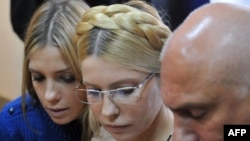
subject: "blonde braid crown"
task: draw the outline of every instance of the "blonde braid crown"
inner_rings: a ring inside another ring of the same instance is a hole
[[[106,6],[97,6],[92,8],[86,12],[83,16],[82,20],[78,25],[76,30],[78,38],[85,34],[89,32],[92,28],[97,27],[102,29],[123,30],[139,36],[147,39],[152,46],[156,49],[160,51],[167,37],[169,36],[170,32],[169,28],[163,24],[160,20],[148,13],[127,5],[119,4],[112,4],[114,5]]]

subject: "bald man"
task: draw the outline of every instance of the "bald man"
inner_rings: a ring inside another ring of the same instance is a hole
[[[175,126],[173,138],[174,141],[223,141],[224,136],[223,131],[225,124],[250,124],[250,7],[229,4],[215,3],[206,5],[194,11],[187,18],[171,36],[165,45],[161,55],[162,64],[161,79],[161,90],[163,99],[166,105],[173,111],[175,118]]]

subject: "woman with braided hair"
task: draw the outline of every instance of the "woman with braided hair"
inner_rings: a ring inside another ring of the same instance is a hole
[[[162,21],[158,13],[153,7],[142,1],[131,1],[124,4],[115,4],[108,6],[101,6],[93,7],[84,14],[81,21],[78,25],[76,31],[77,33],[76,42],[78,50],[78,59],[81,69],[82,74],[82,79],[81,83],[85,85],[85,89],[76,87],[75,91],[77,97],[82,103],[89,104],[93,115],[100,123],[100,125],[110,133],[115,140],[120,141],[164,141],[168,140],[173,130],[173,116],[170,110],[163,104],[160,93],[160,70],[161,63],[159,60],[161,50],[164,43],[171,33],[168,27]],[[98,125],[91,124],[93,132],[98,134],[99,130]],[[80,97],[87,97],[87,100]]]

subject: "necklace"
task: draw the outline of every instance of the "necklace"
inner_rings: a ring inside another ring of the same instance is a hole
[[[167,141],[170,141],[171,138],[174,130],[174,128],[167,139]]]

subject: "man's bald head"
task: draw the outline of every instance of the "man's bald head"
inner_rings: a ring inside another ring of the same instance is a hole
[[[168,65],[169,61],[177,61],[182,59],[182,64],[184,60],[189,65],[196,65],[198,64],[200,69],[206,69],[203,71],[207,71],[208,74],[216,72],[217,73],[223,73],[223,75],[227,75],[222,79],[228,79],[230,78],[240,80],[246,79],[250,85],[250,25],[250,8],[241,6],[223,3],[215,3],[206,5],[196,10],[190,14],[184,22],[174,33],[169,39],[164,48],[162,53],[163,67]],[[230,80],[224,80],[227,81],[232,81]]]
[[[175,114],[174,140],[178,141],[182,140],[195,141],[223,141],[223,126],[226,124],[250,124],[250,69],[250,7],[221,3],[215,3],[206,5],[192,12],[180,26],[173,33],[167,41],[163,49],[161,56],[162,63],[161,72],[161,91],[162,97],[165,103]]]

